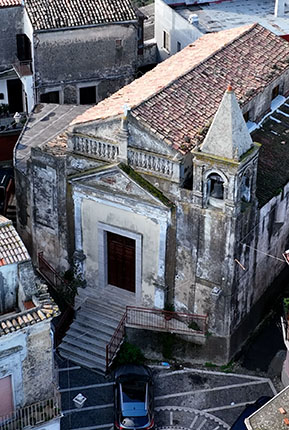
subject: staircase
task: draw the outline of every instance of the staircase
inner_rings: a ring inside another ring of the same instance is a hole
[[[132,293],[113,287],[106,287],[105,292],[89,287],[83,289],[79,289],[79,294],[76,298],[75,309],[77,310],[73,321],[67,333],[58,348],[60,355],[82,366],[97,370],[103,373],[106,371],[106,347],[115,331],[125,311],[126,305],[135,305],[135,297]]]

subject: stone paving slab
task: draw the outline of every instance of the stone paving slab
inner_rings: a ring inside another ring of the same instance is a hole
[[[176,427],[193,430],[227,430],[244,408],[246,403],[255,401],[259,396],[266,395],[272,396],[276,393],[270,379],[251,376],[225,373],[198,369],[185,369],[178,371],[152,366],[154,376],[155,396],[155,405],[156,409],[155,420],[161,430],[172,430]],[[61,424],[61,430],[111,430],[113,426],[113,393],[112,376],[106,378],[90,370],[78,367],[68,362],[62,363],[59,372],[59,382],[62,399],[62,408],[64,415]],[[76,409],[72,400],[80,392],[88,399],[82,409]]]

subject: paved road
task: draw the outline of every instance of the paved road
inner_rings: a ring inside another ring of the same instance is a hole
[[[153,367],[155,384],[155,417],[157,426],[163,430],[171,428],[178,429],[207,430],[219,430],[228,429],[248,402],[252,402],[262,395],[273,396],[276,392],[270,379],[244,375],[228,374],[219,372],[195,369],[185,369],[174,371],[158,367]],[[59,362],[59,382],[62,399],[62,409],[64,414],[61,425],[61,430],[82,430],[111,429],[113,425],[113,383],[111,378],[105,378],[95,373],[63,360]],[[80,391],[87,399],[82,409],[77,409],[72,400]]]

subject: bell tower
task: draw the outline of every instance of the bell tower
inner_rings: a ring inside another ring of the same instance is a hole
[[[240,232],[244,224],[255,217],[257,204],[255,196],[258,155],[259,146],[253,142],[247,128],[243,115],[231,86],[228,86],[226,91],[205,138],[201,145],[193,151],[193,171],[192,204],[194,209],[197,234],[194,234],[192,255],[195,255],[195,275],[194,312],[202,314],[207,313],[209,317],[209,330],[216,335],[224,338],[224,342],[230,342],[230,337],[234,329],[235,304],[233,299],[234,291],[237,249],[239,245]],[[226,350],[230,349],[227,343]]]

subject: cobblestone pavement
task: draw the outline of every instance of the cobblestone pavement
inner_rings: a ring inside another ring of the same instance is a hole
[[[155,389],[155,421],[159,429],[221,430],[228,429],[244,408],[248,402],[253,402],[259,397],[263,395],[273,396],[276,391],[270,379],[260,377],[188,368],[176,371],[159,367],[153,365]],[[111,429],[113,425],[113,382],[111,377],[106,378],[93,372],[70,363],[66,360],[59,360],[59,383],[62,399],[63,418],[61,424],[61,430],[82,430]],[[82,393],[87,399],[81,409],[75,407],[73,399],[78,393]]]

